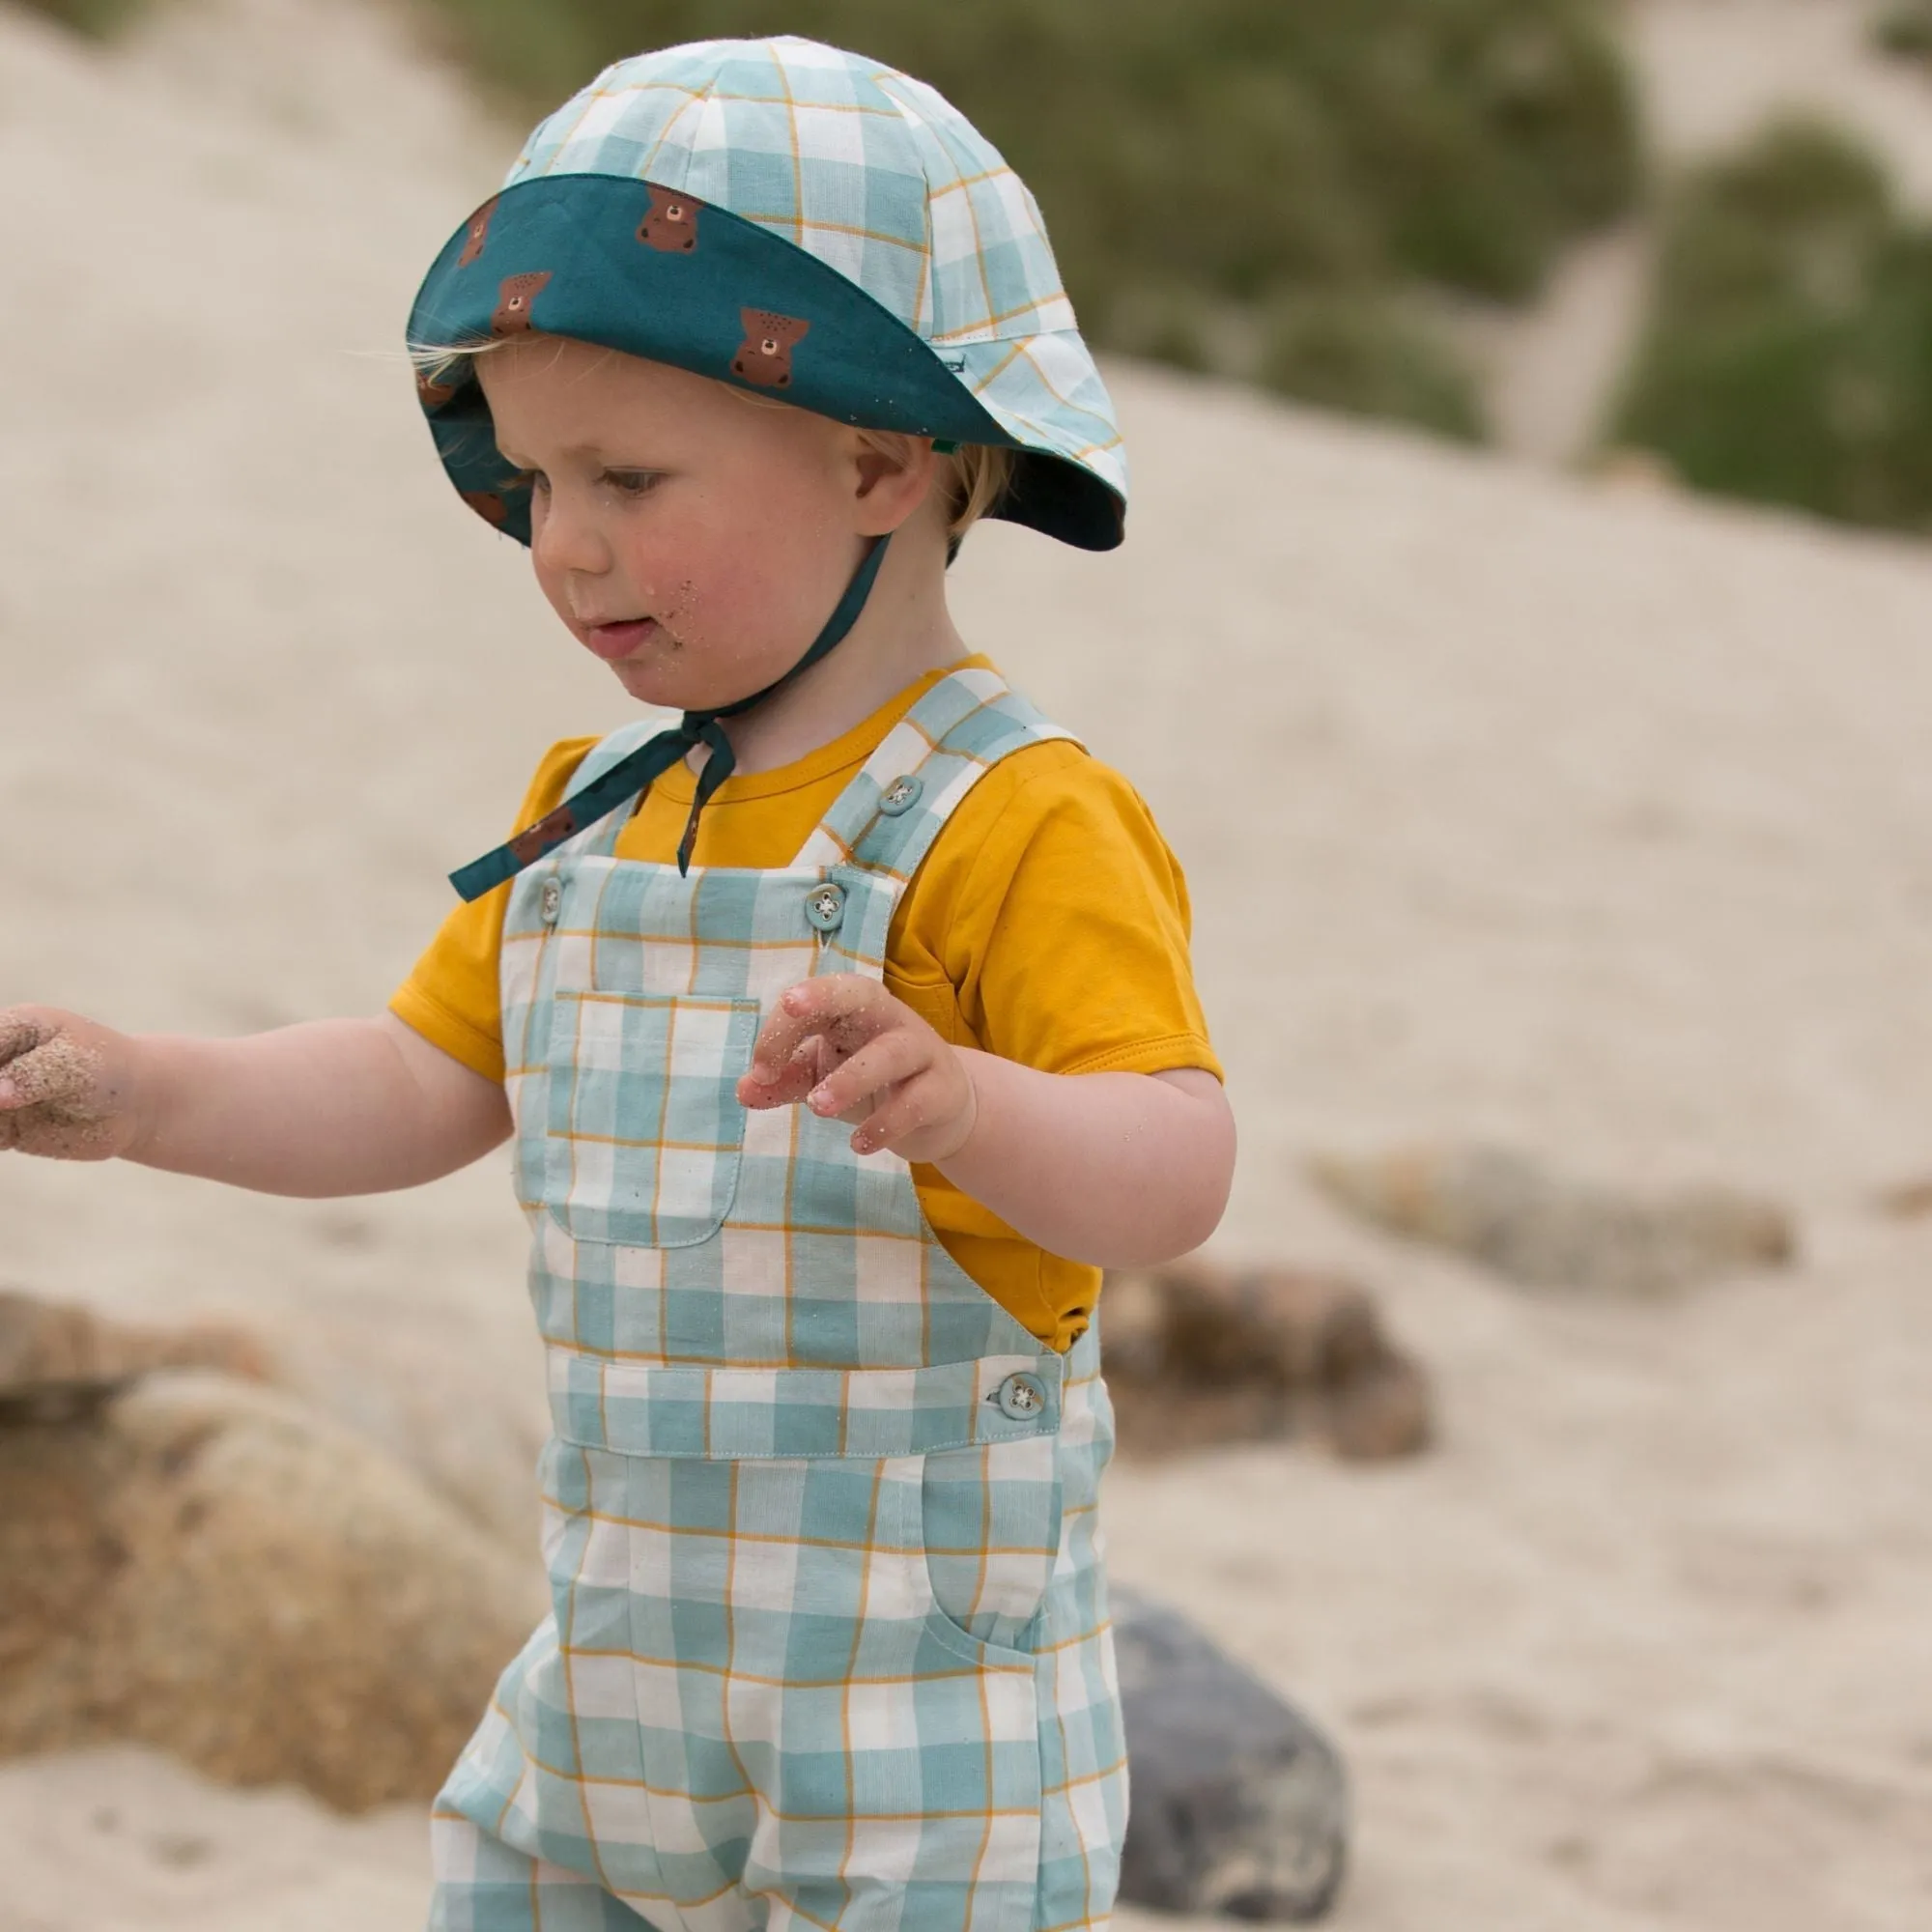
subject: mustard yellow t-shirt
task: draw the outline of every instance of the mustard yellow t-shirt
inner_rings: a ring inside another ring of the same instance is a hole
[[[1219,1075],[1188,964],[1190,912],[1183,875],[1142,800],[1122,777],[1069,742],[1030,745],[999,761],[959,803],[906,890],[890,925],[885,986],[950,1040],[1058,1074],[1204,1067]],[[844,736],[780,769],[727,778],[700,815],[694,865],[776,868],[789,864],[845,786],[892,727],[945,672],[931,671]],[[1043,1251],[925,1165],[911,1172],[922,1207],[938,1238],[961,1267],[1036,1336],[1063,1350],[1086,1328],[1099,1286],[1099,1270]],[[490,1079],[503,1078],[498,957],[507,892],[501,888],[453,911],[389,1005],[398,1017],[452,1057]],[[615,841],[619,859],[672,864],[694,796],[696,774],[682,764],[659,777]],[[595,738],[559,742],[543,757],[516,819],[519,830],[559,804]],[[979,656],[959,668],[992,668]]]

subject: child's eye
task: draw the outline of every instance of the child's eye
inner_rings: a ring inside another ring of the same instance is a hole
[[[626,496],[641,496],[649,492],[661,479],[660,473],[646,470],[610,469],[603,472],[600,480]],[[510,480],[510,488],[523,487],[539,496],[549,495],[551,486],[549,477],[541,469],[526,469],[516,472]]]

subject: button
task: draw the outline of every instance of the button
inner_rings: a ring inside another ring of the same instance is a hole
[[[914,775],[904,775],[895,780],[884,792],[879,801],[879,810],[883,814],[895,817],[910,810],[918,801],[923,791],[923,781]]]
[[[562,890],[559,882],[554,878],[544,880],[540,895],[540,906],[542,922],[547,926],[554,925],[559,916],[562,899]]]
[[[1005,1416],[1016,1421],[1027,1421],[1035,1419],[1044,1412],[1047,1402],[1044,1386],[1037,1377],[1026,1373],[1016,1373],[1008,1377],[989,1400],[997,1403]]]
[[[806,912],[810,923],[821,932],[831,932],[838,927],[842,920],[845,897],[844,889],[834,882],[828,882],[812,890],[806,899]]]

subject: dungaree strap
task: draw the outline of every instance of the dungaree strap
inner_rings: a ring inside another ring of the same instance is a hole
[[[937,681],[886,736],[802,847],[796,865],[833,870],[853,867],[887,878],[900,889],[909,881],[964,795],[1004,756],[1029,744],[1077,738],[1050,722],[993,670],[968,668]]]

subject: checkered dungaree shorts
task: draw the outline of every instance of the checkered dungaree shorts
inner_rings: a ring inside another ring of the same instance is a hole
[[[534,1228],[530,1289],[549,1353],[554,1432],[541,1462],[553,1611],[510,1666],[437,1805],[435,1926],[449,1932],[732,1932],[763,1926],[1006,1932],[1105,1924],[1114,1895],[1126,1805],[1125,1762],[1094,1511],[1113,1431],[1093,1329],[1065,1357],[1046,1349],[959,1268],[925,1223],[904,1161],[851,1152],[848,1126],[792,1107],[747,1113],[733,1098],[763,1013],[784,987],[818,971],[881,974],[895,905],[957,802],[999,757],[1059,732],[987,671],[960,671],[939,681],[884,741],[788,868],[692,870],[615,859],[622,811],[583,831],[512,883],[501,963],[520,1194]],[[586,781],[641,742],[645,724],[609,738],[582,767]]]

